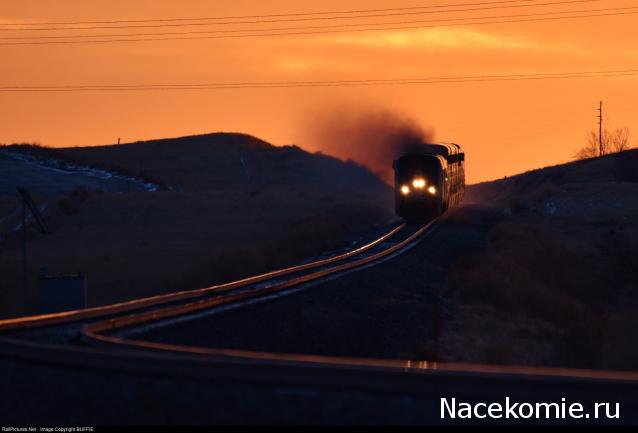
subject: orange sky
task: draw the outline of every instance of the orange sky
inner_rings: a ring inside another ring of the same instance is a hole
[[[0,93],[0,142],[36,141],[46,145],[59,146],[111,144],[119,137],[127,141],[219,131],[245,131],[278,145],[295,143],[311,151],[321,148],[308,126],[315,115],[336,106],[375,107],[396,111],[434,129],[438,140],[459,142],[468,152],[468,181],[475,182],[569,160],[595,123],[598,100],[604,100],[609,125],[634,127],[635,146],[638,91],[636,76],[558,80],[351,87],[193,91],[70,93]],[[1,46],[0,85],[134,84],[215,82],[345,80],[610,70],[638,68],[638,14],[572,20],[295,36],[99,44],[20,46]],[[134,2],[119,0],[30,0],[6,1],[0,10],[0,23],[112,20],[254,15],[280,13],[405,7],[457,3],[475,3],[481,0],[394,0],[324,0],[320,2],[272,1],[139,0]],[[562,10],[578,10],[638,6],[635,0],[602,0],[588,3],[476,12],[459,12],[450,16],[491,16]],[[359,22],[376,22],[429,19],[433,16],[402,16],[387,18],[367,18]],[[331,24],[329,22],[284,23],[282,27]],[[157,29],[124,29],[117,32],[151,32]],[[542,4],[558,0],[536,0]],[[28,34],[10,31],[11,36]]]

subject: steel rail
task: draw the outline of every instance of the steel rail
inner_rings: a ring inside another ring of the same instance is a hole
[[[19,317],[10,319],[0,320],[0,332],[41,327],[73,322],[115,314],[119,314],[168,303],[192,299],[213,293],[226,291],[265,281],[274,278],[335,263],[361,254],[390,238],[406,227],[406,223],[402,223],[374,241],[348,252],[327,258],[266,273],[230,282],[199,289],[181,291],[141,298],[108,305],[48,314]]]
[[[84,325],[82,333],[89,342],[93,338],[100,340],[107,337],[98,334],[123,328],[180,316],[197,311],[248,299],[258,298],[267,295],[295,286],[366,265],[379,260],[406,247],[420,237],[435,224],[437,220],[433,220],[403,240],[381,251],[359,259],[323,269],[307,274],[281,281],[268,286],[248,291],[208,298],[189,303],[161,308],[121,317],[117,317]]]
[[[84,342],[96,347],[103,347],[120,351],[161,357],[182,356],[197,357],[217,363],[226,362],[273,367],[277,365],[340,371],[359,371],[370,374],[419,374],[440,374],[451,376],[516,378],[527,380],[571,380],[601,383],[622,383],[633,386],[638,385],[638,373],[630,371],[598,370],[570,368],[435,362],[424,360],[398,360],[344,357],[304,354],[263,352],[234,349],[222,349],[154,342],[107,334],[116,331],[192,313],[196,311],[265,295],[375,262],[407,246],[425,233],[437,221],[432,221],[404,240],[378,253],[347,263],[281,282],[274,285],[253,291],[224,296],[189,304],[91,323],[84,326],[81,337]]]
[[[638,381],[638,373],[623,371],[604,371],[538,367],[505,366],[477,364],[434,363],[425,361],[330,357],[309,355],[292,355],[228,350],[202,349],[197,353],[177,351],[165,347],[160,350],[122,350],[119,344],[109,350],[104,350],[115,343],[105,341],[102,347],[86,347],[82,348],[53,345],[44,345],[26,341],[10,339],[0,339],[0,356],[24,362],[75,368],[128,372],[165,377],[194,378],[214,378],[218,380],[300,385],[377,390],[426,394],[434,393],[439,397],[437,384],[447,383],[446,387],[461,384],[466,387],[473,384],[485,387],[487,379],[492,386],[498,383],[519,384],[529,383],[536,389],[539,385],[613,387],[614,393],[622,389],[634,389]]]
[[[638,372],[617,370],[600,370],[554,367],[437,362],[424,360],[364,358],[304,354],[263,352],[235,349],[221,349],[179,345],[138,340],[87,332],[84,337],[86,342],[90,338],[99,347],[120,349],[127,347],[134,349],[131,353],[148,356],[155,354],[158,358],[180,356],[200,357],[204,360],[217,361],[253,362],[262,365],[276,364],[295,365],[330,369],[331,368],[361,369],[371,372],[393,372],[417,374],[430,373],[439,373],[475,376],[504,376],[525,378],[558,379],[571,379],[597,381],[616,381],[634,385],[638,384]]]
[[[95,346],[81,348],[33,343],[11,338],[0,338],[0,353],[10,357],[57,364],[192,376],[234,377],[238,379],[251,379],[255,377],[265,381],[333,383],[339,385],[347,384],[392,390],[405,389],[426,393],[422,381],[414,379],[480,379],[569,382],[600,384],[621,384],[633,387],[638,383],[638,373],[629,371],[595,370],[565,368],[432,362],[424,360],[395,360],[262,352],[187,346],[128,339],[103,333],[173,316],[182,312],[165,310],[142,313],[120,319],[106,320],[84,326],[82,340]],[[371,256],[311,274],[341,272],[382,258],[399,250],[424,232],[428,225],[398,244]],[[264,294],[252,291],[213,298],[220,303],[233,302],[244,296]],[[291,374],[290,368],[299,369],[299,374]],[[196,303],[201,309],[210,307],[201,303]],[[319,376],[308,375],[313,371]],[[311,280],[308,275],[300,277]],[[273,287],[268,287],[264,289],[273,291]],[[104,351],[99,348],[116,349]],[[393,230],[395,234],[402,226]],[[283,281],[291,286],[291,281]],[[281,371],[276,376],[273,371]]]

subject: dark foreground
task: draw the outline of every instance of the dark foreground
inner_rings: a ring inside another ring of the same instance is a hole
[[[183,424],[238,423],[333,424],[337,423],[384,424],[515,423],[638,424],[638,391],[634,384],[578,379],[553,379],[508,375],[482,375],[428,371],[421,373],[381,372],[312,366],[247,363],[181,361],[176,359],[152,360],[139,356],[132,366],[130,354],[124,363],[119,356],[85,352],[76,356],[70,366],[20,360],[5,356],[1,361],[3,388],[0,404],[3,425]],[[497,402],[503,404],[508,396],[512,402],[547,403],[579,403],[592,415],[595,402],[620,403],[620,419],[580,419],[520,420],[441,419],[440,414],[440,398],[454,398],[461,402]],[[91,364],[108,364],[100,368],[86,366]]]
[[[490,373],[439,371],[430,363],[413,362],[409,368],[357,368],[302,362],[244,360],[147,353],[135,354],[97,348],[28,347],[6,343],[0,345],[1,418],[2,424],[198,424],[221,423],[279,423],[436,424],[460,421],[440,418],[440,398],[455,398],[460,401],[505,403],[506,396],[513,401],[535,403],[579,403],[592,414],[594,402],[620,403],[620,419],[550,419],[551,423],[577,423],[608,422],[615,424],[638,423],[638,387],[631,382],[574,378],[541,377],[519,373]],[[476,206],[461,208],[447,216],[437,230],[406,254],[377,266],[333,280],[280,300],[256,305],[247,310],[237,311],[147,333],[140,338],[177,343],[278,352],[301,352],[320,355],[415,359],[445,358],[445,353],[435,353],[433,338],[433,315],[439,304],[444,318],[451,312],[438,300],[437,287],[444,282],[455,259],[482,247],[486,233],[499,219],[490,209]],[[471,419],[461,422],[503,422]]]

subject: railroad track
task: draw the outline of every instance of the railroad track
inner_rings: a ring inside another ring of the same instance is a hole
[[[399,225],[377,239],[351,251],[300,265],[224,284],[187,292],[180,292],[83,310],[0,321],[0,358],[25,360],[39,365],[75,367],[80,370],[121,371],[149,374],[180,381],[186,378],[212,378],[223,381],[239,380],[290,386],[313,386],[381,393],[407,393],[435,398],[443,392],[474,395],[478,390],[495,395],[509,391],[561,393],[584,389],[593,396],[613,396],[619,390],[632,402],[638,394],[638,374],[632,372],[594,371],[571,369],[437,363],[428,361],[363,359],[325,356],[255,352],[240,350],[185,346],[136,339],[135,335],[154,327],[169,326],[176,321],[191,320],[197,317],[292,293],[341,275],[381,263],[407,251],[435,229],[437,221],[424,226]]]
[[[182,304],[168,306],[130,315],[98,321],[84,326],[83,339],[88,342],[106,342],[141,347],[139,343],[106,335],[119,330],[132,328],[141,329],[162,327],[176,322],[190,320],[230,308],[239,308],[245,305],[290,294],[331,277],[351,271],[355,271],[380,262],[414,245],[436,222],[432,222],[420,227],[409,227],[402,225],[391,232],[391,236],[383,237],[361,249],[348,253],[289,269],[284,275],[279,274],[216,296],[206,297]]]
[[[195,290],[177,292],[124,302],[111,305],[58,313],[24,317],[0,321],[0,338],[25,338],[32,341],[52,340],[57,343],[64,342],[76,342],[81,328],[97,329],[96,322],[103,326],[119,327],[134,322],[153,321],[182,315],[225,305],[234,304],[282,293],[286,290],[374,264],[409,247],[419,240],[424,233],[434,226],[434,221],[424,226],[412,226],[400,224],[378,238],[362,246],[346,252],[295,266],[235,281]]]

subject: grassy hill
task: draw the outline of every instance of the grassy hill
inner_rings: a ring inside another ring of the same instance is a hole
[[[29,148],[11,149],[37,155],[41,158],[65,158],[75,163],[154,180],[167,187],[156,192],[95,189],[85,185],[61,195],[36,195],[36,202],[47,205],[45,214],[53,233],[43,237],[30,225],[29,268],[31,290],[35,290],[39,266],[46,266],[52,275],[81,271],[87,273],[89,305],[97,305],[160,293],[200,287],[292,264],[345,244],[347,234],[392,220],[392,189],[362,167],[324,155],[308,153],[296,147],[276,147],[251,136],[225,133],[135,143],[116,146],[56,149]],[[19,234],[0,240],[1,312],[5,316],[34,311],[35,305],[27,303],[21,290]],[[11,213],[17,204],[11,197],[0,195],[0,212]],[[41,182],[55,181],[40,174]]]
[[[162,181],[171,187],[188,191],[205,191],[227,189],[283,186],[337,194],[357,192],[368,198],[377,198],[379,194],[387,194],[387,187],[366,169],[352,163],[345,163],[335,158],[320,154],[310,154],[295,146],[275,147],[257,138],[242,134],[228,133],[211,134],[132,143],[125,146],[107,146],[59,149],[65,156],[99,165],[113,167]]]
[[[588,368],[638,369],[638,352],[634,343],[638,329],[638,150],[541,169],[504,179],[472,186],[469,190],[467,200],[501,208],[502,220],[490,233],[483,252],[457,263],[444,295],[454,307],[456,320],[447,327],[447,360],[528,365],[547,365]]]

